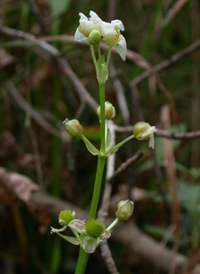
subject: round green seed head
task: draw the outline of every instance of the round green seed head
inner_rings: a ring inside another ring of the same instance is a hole
[[[60,225],[65,226],[66,226],[75,218],[75,214],[74,210],[73,212],[70,210],[63,210],[62,212],[61,210],[59,217],[59,221]]]
[[[85,225],[86,234],[91,237],[98,239],[96,238],[100,237],[100,235],[104,233],[105,228],[104,224],[99,221],[94,219],[90,219],[90,221],[89,219]]]

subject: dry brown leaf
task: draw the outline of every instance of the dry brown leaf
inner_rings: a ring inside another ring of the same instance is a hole
[[[30,179],[23,175],[21,175],[17,173],[8,173],[6,169],[4,168],[0,168],[0,184],[4,185],[9,191],[10,192],[14,194],[17,198],[25,202],[28,202],[30,198],[33,191],[36,191],[40,188],[35,184],[30,180]]]
[[[16,60],[16,58],[10,54],[4,49],[0,49],[0,67],[2,68],[12,63]]]

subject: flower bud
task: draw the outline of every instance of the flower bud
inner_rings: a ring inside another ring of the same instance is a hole
[[[72,212],[71,210],[63,210],[62,212],[61,210],[59,217],[59,221],[60,225],[65,226],[66,226],[74,219],[76,215],[75,211]]]
[[[64,120],[64,123],[63,121],[66,130],[69,134],[75,137],[80,137],[82,134],[83,133],[83,129],[78,120],[75,119],[71,120],[69,120],[68,118]]]
[[[109,120],[113,118],[114,116],[115,118],[115,109],[111,103],[107,101],[105,103],[105,119]],[[100,119],[100,113],[101,109],[100,111],[100,105],[97,110],[97,114],[99,117]]]
[[[104,233],[105,229],[105,228],[104,224],[99,221],[94,219],[90,219],[90,221],[89,219],[85,225],[85,230],[87,235],[93,238],[94,238],[98,239],[96,238],[100,237],[100,235]]]
[[[131,216],[133,212],[134,208],[134,203],[128,199],[125,201],[120,201],[117,206],[118,208],[118,210],[116,212],[116,216],[120,221],[124,221],[128,220]]]
[[[134,125],[133,133],[134,137],[138,140],[145,140],[149,138],[150,138],[149,143],[149,147],[154,148],[154,133],[158,130],[156,130],[155,126],[151,127],[150,124],[149,124],[145,122],[139,122]]]
[[[101,35],[99,31],[98,30],[94,30],[89,34],[88,39],[88,40],[91,45],[98,45],[101,41]]]

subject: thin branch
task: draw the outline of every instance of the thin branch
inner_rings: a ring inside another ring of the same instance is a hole
[[[192,44],[188,46],[188,47],[177,53],[173,55],[167,60],[164,61],[159,64],[158,64],[153,67],[156,72],[159,72],[172,65],[178,61],[185,56],[186,56],[198,49],[200,46],[200,39],[198,40],[197,40]],[[131,82],[131,86],[134,86],[138,84],[143,80],[150,76],[153,73],[150,71],[146,71],[142,73]]]
[[[137,154],[130,158],[119,167],[108,180],[109,183],[113,183],[118,177],[129,169],[133,165],[139,161],[144,154],[144,152],[143,151],[139,151],[138,153],[137,151]]]
[[[45,22],[42,16],[38,7],[34,1],[32,0],[27,0],[27,1],[29,4],[31,10],[34,16],[38,22],[44,34],[48,34],[48,32],[45,25]]]
[[[44,119],[42,115],[32,108],[24,99],[13,84],[9,81],[5,81],[4,84],[6,88],[9,92],[16,102],[20,107],[22,109],[26,112],[28,110],[29,113],[32,118],[42,127],[51,134],[57,137],[66,141],[67,139],[67,135],[62,135],[62,132],[61,132],[56,129]]]
[[[164,130],[158,129],[157,127],[157,132],[154,134],[158,137],[162,137],[171,139],[186,140],[198,138],[200,138],[200,131],[197,131],[185,133],[174,133],[168,132]],[[116,126],[115,127],[116,132],[128,132],[132,133],[133,131],[133,126],[122,127]]]
[[[48,59],[53,57],[56,61],[64,74],[70,79],[79,97],[82,102],[86,102],[95,112],[98,107],[97,103],[88,92],[77,76],[73,71],[68,63],[64,58],[60,57],[60,53],[56,48],[49,44],[45,42],[42,41],[37,43],[36,44],[35,46],[39,47],[42,51],[42,53],[38,52],[36,53],[39,54],[43,57]],[[14,38],[18,38],[27,40],[31,40],[34,42],[36,41],[35,36],[18,30],[6,27],[0,24],[0,33],[10,36]],[[45,55],[49,54],[49,58]]]

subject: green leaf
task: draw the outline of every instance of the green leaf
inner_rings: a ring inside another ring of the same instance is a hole
[[[91,154],[94,155],[99,155],[100,153],[100,151],[86,138],[82,133],[81,137],[84,142],[86,146],[86,147]]]
[[[71,244],[78,245],[80,244],[78,240],[74,237],[68,236],[63,235],[57,232],[55,233],[65,240],[71,243]]]

